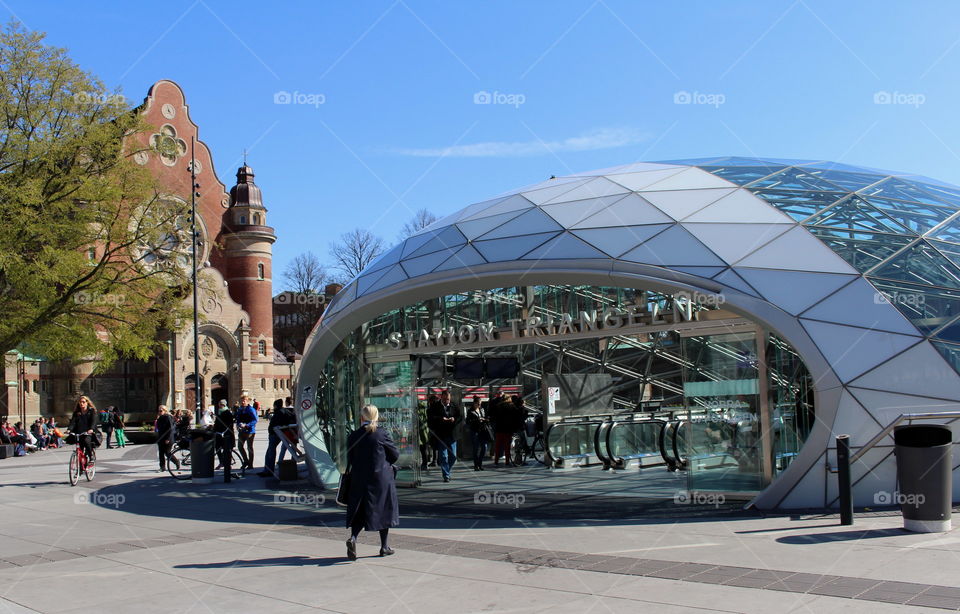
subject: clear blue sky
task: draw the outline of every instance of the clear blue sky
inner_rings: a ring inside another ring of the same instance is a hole
[[[275,247],[275,272],[301,251],[312,250],[325,259],[331,239],[359,225],[393,242],[401,225],[421,206],[442,216],[472,202],[555,175],[645,160],[724,155],[814,158],[914,172],[960,184],[960,2],[735,1],[669,2],[609,0],[566,2],[557,0],[300,2],[195,1],[66,3],[42,0],[5,0],[0,6],[33,29],[48,32],[48,42],[68,48],[76,61],[138,102],[152,83],[165,77],[182,84],[203,139],[212,147],[221,180],[230,185],[245,147],[280,238]],[[322,96],[323,105],[273,103],[279,91]],[[492,104],[475,104],[475,93],[501,93]],[[689,92],[693,104],[676,104],[678,92]],[[888,92],[891,104],[875,104],[877,92]]]

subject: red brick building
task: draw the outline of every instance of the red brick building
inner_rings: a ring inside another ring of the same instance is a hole
[[[289,396],[298,364],[274,348],[273,320],[272,247],[277,237],[267,218],[268,212],[251,168],[245,164],[236,171],[236,182],[229,190],[216,174],[210,149],[199,139],[198,126],[191,120],[183,91],[173,81],[163,80],[153,85],[138,111],[154,129],[137,137],[156,151],[136,153],[134,160],[149,169],[164,187],[164,197],[191,202],[191,141],[199,195],[197,199],[200,273],[200,377],[204,406],[225,399],[234,404],[243,393],[257,398],[265,409],[274,399]],[[196,386],[192,323],[186,321],[182,329],[161,335],[167,350],[147,362],[123,361],[112,366],[106,373],[93,375],[93,363],[54,363],[8,353],[0,386],[0,415],[13,419],[68,415],[80,393],[89,396],[96,406],[118,405],[134,420],[152,415],[159,404],[190,409],[194,404]],[[174,238],[183,244],[189,254],[189,229],[183,236]],[[184,299],[192,307],[192,295]]]

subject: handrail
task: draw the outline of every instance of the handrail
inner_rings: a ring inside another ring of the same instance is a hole
[[[606,429],[605,438],[606,449],[609,454],[609,459],[612,466],[624,466],[626,458],[622,455],[615,455],[612,451],[611,439],[616,428],[631,425],[655,425],[659,426],[656,439],[659,447],[659,443],[663,430],[667,424],[664,420],[656,419],[642,419],[640,420],[615,421]],[[637,450],[636,453],[628,456],[636,458],[653,455],[661,454],[659,449],[655,453]],[[600,429],[598,427],[597,434],[599,435]]]
[[[872,448],[886,437],[901,423],[908,420],[936,419],[945,418],[952,418],[951,422],[960,418],[960,411],[946,411],[942,412],[933,412],[911,413],[902,414],[892,422],[866,444],[860,447],[850,458],[850,463],[853,464]]]

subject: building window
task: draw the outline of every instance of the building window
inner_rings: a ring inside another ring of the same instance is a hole
[[[88,259],[92,262],[96,260],[97,259],[96,255],[96,251],[95,248],[89,248],[87,252]]]
[[[244,225],[246,225],[246,220],[247,220],[246,216],[242,215],[239,218],[239,224]]]
[[[257,267],[258,277],[259,280],[264,280],[264,266],[262,263],[258,263]]]
[[[264,356],[266,355],[266,345],[265,340],[259,340],[258,343],[258,349],[259,355]]]
[[[252,215],[253,225],[261,225],[261,219],[260,214],[256,213]]]
[[[260,383],[260,385],[261,389],[266,390],[266,382],[265,378],[261,378]]]
[[[39,380],[33,380],[32,383],[32,390],[34,394],[38,393],[39,391]]]

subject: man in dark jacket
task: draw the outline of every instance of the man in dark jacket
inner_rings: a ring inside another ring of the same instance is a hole
[[[281,427],[296,424],[297,420],[295,413],[292,407],[285,407],[283,399],[278,399],[274,401],[273,412],[270,418],[268,426],[268,447],[265,455],[264,470],[256,474],[261,477],[268,477],[274,475],[275,471],[277,453],[277,449],[281,442],[279,437],[275,431],[275,427]]]
[[[100,429],[105,435],[106,448],[108,449],[112,448],[111,439],[114,429],[114,424],[113,407],[109,406],[99,412],[99,423]]]
[[[440,399],[428,409],[428,421],[431,431],[431,435],[444,482],[449,482],[451,478],[451,470],[456,460],[457,444],[454,438],[454,430],[461,417],[459,407],[451,401],[449,391],[444,390],[441,394]]]

